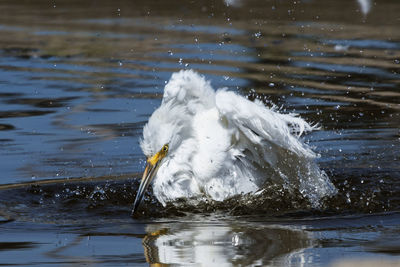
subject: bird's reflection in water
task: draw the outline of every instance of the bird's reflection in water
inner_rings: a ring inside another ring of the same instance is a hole
[[[183,223],[174,224],[166,223],[152,224],[147,226],[146,230],[147,234],[143,239],[143,244],[146,260],[152,266],[160,266],[172,264],[213,266],[217,264],[228,265],[261,265],[286,266],[295,264],[298,265],[304,262],[302,251],[306,248],[313,246],[313,241],[309,233],[300,229],[294,229],[290,227],[273,225],[263,225],[249,223],[245,224],[213,222],[203,223]]]

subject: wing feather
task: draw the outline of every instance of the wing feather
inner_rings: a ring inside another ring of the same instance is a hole
[[[281,183],[290,190],[299,190],[315,206],[319,206],[319,201],[322,197],[334,194],[336,190],[325,173],[319,169],[314,160],[318,155],[311,150],[309,146],[302,142],[299,137],[302,133],[313,130],[315,128],[301,118],[291,114],[282,114],[266,107],[260,102],[252,102],[234,92],[219,90],[216,94],[216,105],[222,118],[227,121],[227,127],[233,130],[237,128],[239,137],[235,145],[236,149],[235,154],[237,159],[235,165],[252,172],[251,176],[258,178],[255,182],[260,187],[265,183]]]
[[[282,114],[267,108],[260,102],[252,102],[232,92],[221,90],[216,93],[216,105],[221,115],[227,118],[230,123],[240,129],[245,136],[254,144],[261,144],[265,141],[276,145],[282,148],[297,154],[297,155],[309,158],[315,158],[316,154],[298,138],[302,133],[313,130],[315,128],[302,119],[292,114]]]

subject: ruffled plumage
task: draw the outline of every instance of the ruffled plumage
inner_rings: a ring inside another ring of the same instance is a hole
[[[317,207],[320,198],[333,194],[337,191],[324,172],[319,169],[314,160],[317,156],[298,136],[315,128],[298,116],[291,114],[282,114],[275,110],[267,108],[259,101],[252,102],[233,92],[222,89],[215,91],[204,77],[191,70],[186,70],[173,74],[165,89],[161,105],[152,115],[144,128],[141,147],[145,155],[149,157],[161,149],[164,144],[169,144],[169,151],[162,163],[154,179],[153,188],[156,197],[163,204],[176,198],[204,196],[220,201],[235,194],[254,192],[260,189],[268,182],[280,183],[287,188],[297,189]]]

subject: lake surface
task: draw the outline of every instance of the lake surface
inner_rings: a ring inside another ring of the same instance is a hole
[[[3,0],[0,6],[0,265],[103,265],[162,266],[166,265],[243,266],[328,266],[355,259],[379,261],[381,266],[400,263],[400,2],[396,0],[257,1],[253,0],[197,1],[17,1]],[[150,192],[146,197],[143,213],[137,218],[130,218],[130,211],[144,166],[144,157],[138,144],[144,124],[161,101],[164,86],[173,72],[182,69],[195,69],[210,80],[214,88],[225,87],[253,99],[257,98],[269,105],[276,104],[283,113],[298,113],[309,122],[318,123],[322,128],[303,137],[321,156],[318,163],[339,190],[337,195],[324,201],[320,209],[313,209],[303,198],[272,189],[258,201],[245,205],[236,199],[194,207],[187,205],[161,207]]]

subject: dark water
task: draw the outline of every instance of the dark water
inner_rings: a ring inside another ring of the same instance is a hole
[[[353,258],[400,263],[400,5],[397,0],[367,1],[332,0],[318,1],[120,1],[0,1],[0,265],[143,265],[172,264],[212,266],[216,265],[327,266],[339,261]],[[135,219],[128,217],[143,166],[143,156],[138,145],[143,125],[161,100],[164,85],[175,70],[194,68],[207,77],[215,88],[225,87],[279,106],[283,112],[296,112],[309,121],[321,124],[322,129],[306,136],[305,140],[321,154],[318,163],[329,175],[339,191],[338,195],[325,200],[320,210],[313,210],[306,200],[273,186],[257,199],[230,199],[222,203],[203,203],[195,207],[182,202],[180,207],[161,207],[149,192],[145,201],[145,212]]]

